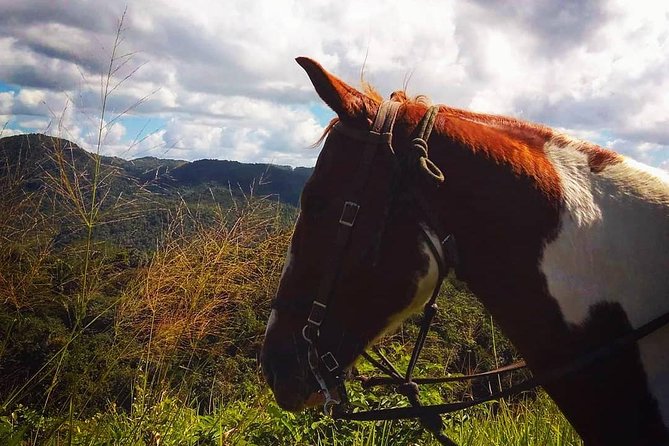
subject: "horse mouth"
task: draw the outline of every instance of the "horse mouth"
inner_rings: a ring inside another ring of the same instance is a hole
[[[320,406],[324,406],[326,399],[325,392],[321,390],[311,393],[307,399],[304,404],[304,408],[310,408]],[[341,401],[340,393],[339,393],[338,389],[329,389],[330,394],[333,399],[337,401]]]
[[[321,407],[325,404],[326,400],[325,393],[321,390],[311,392],[306,398],[300,400],[293,398],[283,398],[275,393],[275,398],[279,406],[283,409],[292,412],[298,412],[308,408]],[[332,398],[336,400],[340,400],[340,395],[337,389],[329,389]]]

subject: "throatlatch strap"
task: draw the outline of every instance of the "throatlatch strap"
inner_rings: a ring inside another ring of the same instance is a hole
[[[426,113],[421,120],[416,130],[416,137],[426,141],[429,139],[437,117],[439,109],[439,106],[432,106],[428,108]]]

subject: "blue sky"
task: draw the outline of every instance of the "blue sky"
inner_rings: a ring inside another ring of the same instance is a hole
[[[136,0],[128,4],[111,86],[122,81],[107,100],[103,153],[128,158],[150,155],[186,159],[214,158],[296,165],[313,165],[318,152],[306,149],[318,136],[333,114],[320,103],[303,71],[294,63],[294,56],[308,55],[354,86],[358,85],[363,64],[366,78],[384,95],[403,87],[407,79],[409,94],[426,94],[436,103],[540,122],[616,150],[645,163],[669,170],[669,3],[652,1],[598,1],[426,0],[414,2],[410,8],[401,0],[365,3],[348,0],[317,0],[308,2],[257,0],[204,1]],[[43,131],[68,138],[85,147],[94,147],[101,111],[101,77],[108,69],[117,25],[125,10],[126,1],[93,2],[84,0],[0,0],[0,124],[4,135],[29,131]]]
[[[16,85],[11,85],[0,81],[0,92],[6,92],[13,91],[15,92],[19,90],[19,87]]]

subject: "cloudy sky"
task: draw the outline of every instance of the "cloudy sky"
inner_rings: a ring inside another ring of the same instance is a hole
[[[102,153],[127,158],[154,156],[187,159],[213,158],[305,166],[313,165],[317,151],[307,149],[333,115],[318,100],[305,74],[293,60],[298,55],[310,56],[353,85],[358,85],[365,57],[364,77],[386,95],[408,83],[409,94],[427,94],[434,102],[485,112],[510,115],[556,127],[576,136],[614,149],[649,164],[669,170],[669,1],[607,1],[553,0],[389,1],[363,2],[348,0],[287,1],[279,0],[105,0],[0,0],[0,126],[3,136],[29,131],[41,131],[64,137],[94,149],[100,120],[101,92],[110,63],[118,23],[127,6],[106,107]]]

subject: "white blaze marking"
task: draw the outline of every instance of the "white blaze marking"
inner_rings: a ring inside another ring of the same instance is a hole
[[[283,279],[284,275],[289,271],[292,266],[293,259],[292,248],[292,242],[288,247],[281,275],[281,279]]]
[[[566,321],[577,326],[584,322],[593,306],[602,302],[620,303],[632,326],[636,328],[669,311],[669,178],[630,160],[608,166],[600,173],[591,173],[586,155],[570,145],[561,147],[549,141],[545,147],[546,152],[558,172],[565,195],[565,208],[561,216],[561,227],[558,237],[545,247],[540,267],[546,277],[550,294],[557,300]],[[665,425],[669,424],[669,328],[665,327],[638,342],[642,363],[648,379],[649,389],[658,402]]]

